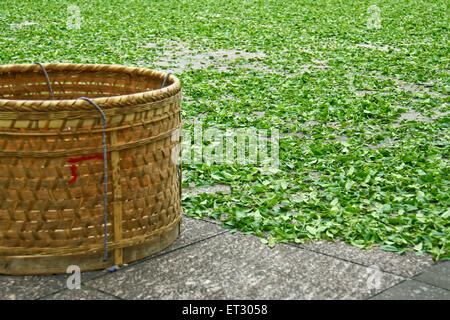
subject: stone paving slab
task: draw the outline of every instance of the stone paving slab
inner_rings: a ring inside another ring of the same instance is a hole
[[[414,279],[445,289],[450,290],[450,261],[443,261],[433,266],[414,278]]]
[[[16,276],[0,275],[0,300],[13,299],[36,299],[44,297],[48,295],[56,293],[67,288],[67,282],[68,274],[61,274],[57,275]],[[182,222],[181,233],[178,239],[169,247],[160,254],[171,251],[222,232],[226,232],[226,230],[214,224],[186,217],[183,217]],[[97,277],[106,275],[110,272],[103,270],[93,271],[82,272],[81,277],[82,284]]]
[[[48,275],[26,276],[10,276],[0,275],[0,300],[33,300],[60,290],[62,286],[66,283],[66,275]]]
[[[408,280],[385,291],[378,295],[374,296],[371,300],[450,300],[450,291],[446,290],[421,282],[413,280]]]
[[[33,275],[31,276],[17,276],[1,275],[0,273],[0,300],[32,300],[42,298],[59,292],[67,287],[67,280],[70,275],[66,274]],[[102,275],[106,272],[103,269],[98,271],[92,271],[82,272],[81,277],[81,281],[87,281]]]
[[[333,242],[323,240],[318,241],[312,241],[299,245],[293,243],[291,244],[309,250],[363,265],[369,267],[376,267],[383,271],[404,277],[409,278],[417,275],[435,264],[431,255],[425,254],[421,256],[417,256],[414,252],[410,251],[400,255],[394,252],[388,252],[375,248],[367,250],[359,248],[340,240]],[[222,222],[205,216],[202,220],[221,226]]]
[[[272,249],[261,243],[258,237],[224,233],[212,238],[120,270],[114,273],[87,282],[86,285],[125,299],[303,299],[366,299],[404,280],[404,278],[292,246],[279,244]]]
[[[398,275],[406,278],[414,276],[420,273],[434,264],[434,262],[431,255],[416,256],[414,252],[407,252],[401,255],[394,252],[388,252],[375,248],[368,250],[362,249],[342,241],[331,242],[324,240],[319,241],[309,242],[300,245],[300,247],[317,252],[367,266],[378,267],[380,270]]]

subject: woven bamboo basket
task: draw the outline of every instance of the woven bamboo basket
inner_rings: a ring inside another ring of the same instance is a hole
[[[68,64],[29,64],[0,66],[0,274],[17,274],[65,273],[69,265],[77,265],[83,270],[94,270],[139,260],[160,251],[170,245],[179,235],[182,212],[181,205],[181,175],[179,163],[181,88],[179,80],[175,76],[147,69],[110,65]],[[77,99],[84,96],[92,100],[105,113],[106,129],[98,110],[86,101]],[[104,170],[104,135],[106,138],[107,179]],[[103,206],[107,189],[107,206]],[[48,73],[49,85],[44,70]]]

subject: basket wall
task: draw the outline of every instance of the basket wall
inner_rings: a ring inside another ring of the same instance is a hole
[[[102,97],[94,100],[104,111],[107,121],[108,178],[108,248],[123,262],[129,262],[160,250],[169,244],[178,235],[181,216],[180,186],[177,165],[172,159],[179,143],[181,95],[179,81],[173,76],[169,76],[167,88],[160,89],[164,74],[149,70],[116,66],[47,64],[46,67],[55,92],[56,101],[51,101],[48,86],[42,71],[36,65],[0,66],[0,273],[32,273],[65,272],[64,265],[76,262],[85,270],[104,267],[117,262],[112,260],[101,262],[104,238],[103,209],[103,188],[102,131],[102,120],[96,109],[87,102],[73,99],[83,96],[91,98]],[[137,250],[124,252],[120,251],[132,247]],[[149,243],[153,248],[142,248]],[[62,263],[55,263],[59,256]]]

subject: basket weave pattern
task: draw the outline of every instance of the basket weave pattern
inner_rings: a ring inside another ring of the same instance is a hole
[[[20,65],[0,66],[0,256],[45,255],[72,255],[103,250],[104,233],[103,216],[103,159],[93,156],[102,154],[102,119],[90,103],[76,99],[83,96],[91,98],[105,112],[107,123],[108,178],[108,247],[115,250],[143,243],[179,223],[181,216],[180,188],[177,167],[171,159],[173,151],[179,142],[181,95],[180,82],[175,76],[169,76],[167,87],[160,89],[165,73],[145,69],[106,65],[44,64],[53,85],[55,100],[51,100],[48,84],[39,65]]]

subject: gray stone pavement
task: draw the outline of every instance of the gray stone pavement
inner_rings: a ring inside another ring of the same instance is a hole
[[[183,217],[181,236],[171,246],[159,254],[123,267],[116,272],[100,271],[85,272],[81,274],[82,289],[67,290],[66,282],[69,275],[11,276],[0,275],[0,299],[43,299],[47,300],[100,299],[250,299],[418,299],[441,299],[450,300],[450,261],[434,263],[429,255],[417,256],[412,253],[401,255],[376,249],[362,250],[343,242],[332,243],[324,241],[299,245],[293,244],[277,244],[274,248],[270,248],[253,235],[231,234],[215,222]]]

